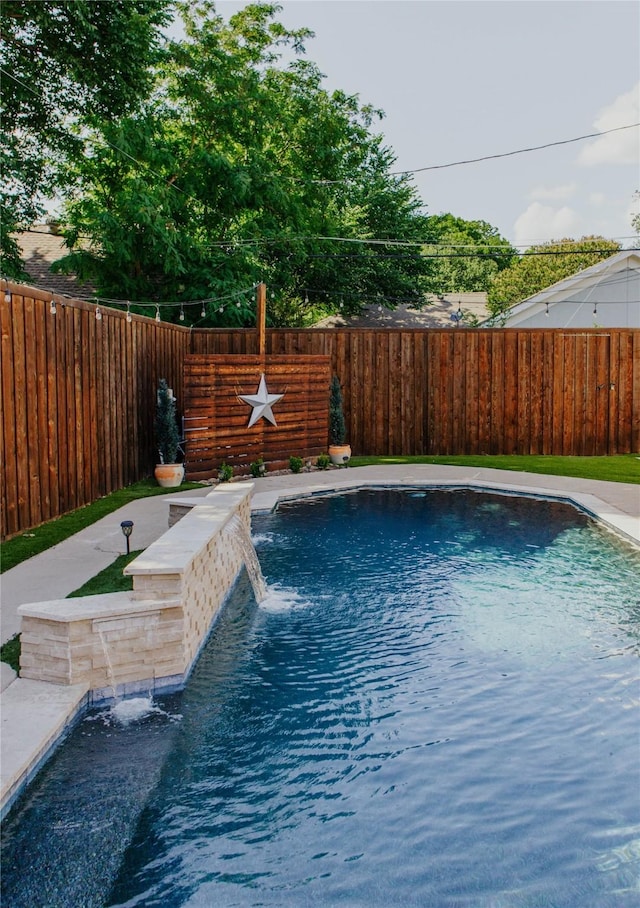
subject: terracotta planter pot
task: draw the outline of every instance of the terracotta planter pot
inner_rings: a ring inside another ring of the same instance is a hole
[[[338,466],[346,466],[351,456],[351,449],[350,445],[331,445],[328,450],[328,453],[332,463]]]
[[[181,464],[157,464],[154,471],[154,476],[159,485],[164,488],[174,488],[180,486],[184,477],[184,466]]]

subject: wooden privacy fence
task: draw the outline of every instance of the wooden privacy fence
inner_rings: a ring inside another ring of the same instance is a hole
[[[537,329],[453,329],[444,330],[326,329],[267,331],[265,348],[270,355],[327,354],[343,386],[348,439],[355,454],[522,454],[601,455],[640,451],[640,331],[631,329],[583,330]],[[204,331],[193,334],[192,351],[200,353],[252,353],[253,332]]]
[[[326,356],[342,382],[348,437],[354,454],[414,454],[495,453],[586,455],[640,452],[640,330],[479,329],[420,330],[314,329],[310,330],[266,330],[266,356]],[[153,421],[157,380],[165,377],[177,396],[180,411],[184,406],[184,370],[188,354],[257,355],[256,331],[191,329],[163,323],[103,307],[97,320],[95,304],[55,297],[55,314],[51,312],[51,293],[9,284],[10,298],[0,291],[0,324],[2,335],[1,436],[2,538],[21,532],[152,473],[154,464]]]
[[[2,537],[10,536],[74,509],[152,473],[155,460],[153,437],[154,404],[158,378],[167,377],[179,400],[182,394],[182,366],[189,342],[189,330],[134,316],[129,324],[125,312],[101,308],[101,319],[96,318],[96,306],[10,284],[11,298],[0,290],[0,322],[2,341],[2,375],[1,398]],[[50,310],[54,298],[55,314]]]

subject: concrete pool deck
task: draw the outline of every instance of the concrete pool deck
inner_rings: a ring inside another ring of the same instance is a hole
[[[470,467],[431,465],[385,465],[267,476],[255,482],[251,503],[252,512],[272,511],[278,501],[366,487],[414,486],[473,488],[555,498],[571,501],[627,540],[640,546],[640,485],[607,482]],[[0,579],[2,643],[20,631],[19,605],[68,595],[109,564],[126,549],[120,526],[121,520],[134,520],[131,549],[146,548],[167,530],[170,503],[196,504],[212,490],[209,485],[198,490],[149,498],[130,503],[62,543],[5,572]],[[63,686],[17,678],[9,667],[2,663],[2,695],[0,699],[0,714],[2,725],[2,747],[0,767],[3,807],[10,789],[15,789],[16,779],[28,782],[80,707],[87,691],[75,685]]]

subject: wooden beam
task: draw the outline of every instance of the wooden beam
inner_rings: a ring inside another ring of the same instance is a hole
[[[261,282],[257,286],[256,298],[257,342],[257,352],[259,356],[264,356],[266,349],[266,284]]]

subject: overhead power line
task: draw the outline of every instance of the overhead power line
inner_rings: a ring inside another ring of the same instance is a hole
[[[479,157],[454,161],[441,164],[423,166],[418,168],[390,171],[389,176],[402,176],[472,164],[528,153],[596,138],[612,133],[633,128],[640,126],[640,122],[625,125],[598,132],[527,147],[506,152],[484,155]],[[311,183],[326,185],[342,184],[351,181],[348,179],[342,180],[310,180]]]
[[[512,156],[578,142],[593,138],[597,138],[612,133],[640,126],[640,123],[633,123],[595,133],[588,134],[568,139],[550,142],[539,145],[527,147],[507,152],[493,154],[436,165],[431,165],[409,170],[395,171],[389,175],[404,175],[441,169],[470,164]]]

